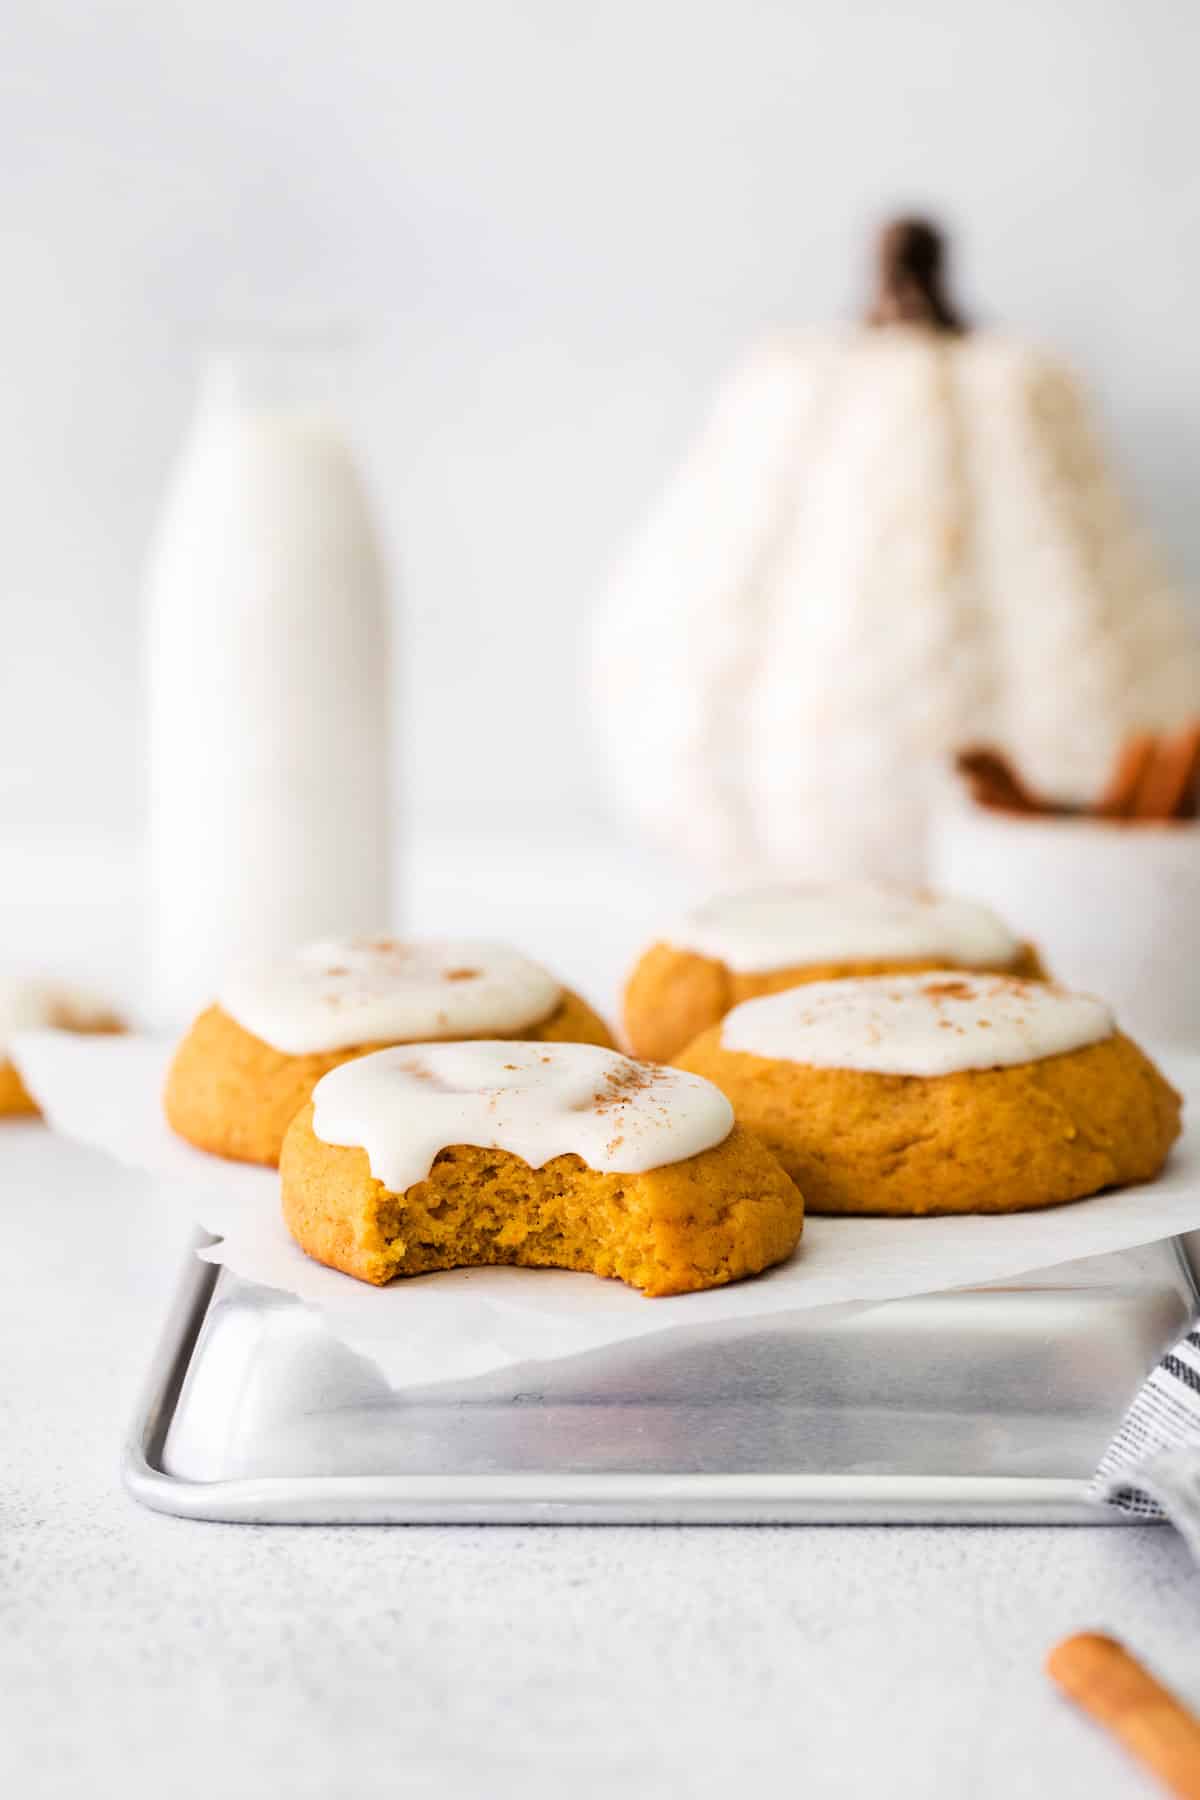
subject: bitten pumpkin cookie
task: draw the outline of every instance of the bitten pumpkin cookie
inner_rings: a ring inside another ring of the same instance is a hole
[[[1180,1130],[1180,1097],[1140,1049],[1119,1031],[1103,1003],[1039,981],[944,972],[817,984],[744,1003],[690,1046],[678,1064],[715,1082],[729,1097],[740,1122],[759,1136],[803,1188],[810,1212],[872,1214],[1003,1213],[1051,1206],[1156,1176]]]
[[[479,1037],[612,1044],[603,1020],[577,995],[561,987],[544,969],[505,945],[471,940],[414,942],[377,938],[323,942],[275,963],[237,973],[226,984],[215,1004],[200,1015],[180,1044],[168,1074],[164,1101],[168,1122],[178,1134],[204,1150],[236,1160],[276,1165],[285,1131],[321,1076],[348,1060],[391,1044]]]
[[[294,1238],[311,1257],[370,1283],[460,1266],[499,1264],[562,1268],[618,1278],[654,1297],[704,1289],[754,1274],[792,1254],[801,1233],[804,1207],[797,1188],[762,1145],[735,1124],[729,1102],[710,1083],[671,1069],[641,1065],[600,1047],[485,1041],[394,1048],[355,1060],[325,1076],[286,1134],[281,1160],[283,1216]]]
[[[0,1118],[37,1115],[38,1109],[6,1051],[10,1040],[21,1030],[58,1029],[89,1034],[119,1033],[124,1027],[122,1021],[108,1006],[65,985],[39,980],[0,980]]]
[[[939,897],[886,884],[850,882],[767,888],[718,898],[697,909],[642,955],[628,979],[623,1004],[625,1036],[634,1055],[667,1061],[741,1001],[815,981],[950,967],[979,968],[1039,977],[1043,972],[1034,950],[1017,939],[987,908],[968,901]]]

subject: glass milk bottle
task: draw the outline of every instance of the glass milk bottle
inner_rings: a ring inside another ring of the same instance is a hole
[[[210,358],[196,415],[167,496],[148,568],[149,802],[151,1010],[161,1024],[177,1023],[210,1000],[227,967],[240,959],[269,956],[322,934],[379,930],[391,923],[387,591],[381,554],[354,456],[335,419],[340,352],[332,347],[271,340]]]

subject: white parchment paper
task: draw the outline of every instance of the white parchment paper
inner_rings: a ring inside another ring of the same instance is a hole
[[[222,1240],[201,1254],[250,1281],[285,1291],[319,1310],[325,1325],[352,1348],[375,1361],[393,1385],[462,1379],[526,1362],[566,1357],[655,1333],[974,1285],[1149,1242],[1200,1226],[1200,1057],[1168,1060],[1168,1072],[1184,1092],[1193,1122],[1159,1181],[1044,1212],[1008,1216],[916,1219],[809,1219],[799,1252],[789,1263],[758,1278],[705,1293],[649,1300],[618,1282],[558,1271],[474,1269],[410,1278],[378,1290],[310,1261],[291,1240],[281,1220],[277,1172],[228,1163],[193,1149],[168,1131],[160,1101],[171,1046],[147,1037],[90,1038],[40,1031],[19,1037],[11,1053],[53,1129],[159,1178],[162,1201]]]

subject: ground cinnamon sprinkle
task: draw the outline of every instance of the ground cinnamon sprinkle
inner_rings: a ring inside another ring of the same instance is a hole
[[[403,1072],[418,1080],[430,1085],[440,1085],[437,1078],[429,1067],[416,1059],[407,1059],[398,1065]]]
[[[479,978],[480,973],[477,969],[465,968],[449,970],[445,972],[444,979],[448,981],[457,982]]]
[[[651,1066],[631,1063],[614,1069],[605,1077],[600,1088],[581,1109],[604,1113],[615,1109],[653,1085],[658,1072]]]
[[[927,996],[934,999],[945,998],[968,999],[973,997],[974,991],[969,983],[959,980],[947,980],[927,985],[924,990]]]

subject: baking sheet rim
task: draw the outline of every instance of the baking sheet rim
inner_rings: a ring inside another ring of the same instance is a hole
[[[1088,1500],[1085,1481],[1071,1478],[780,1474],[561,1474],[276,1477],[202,1483],[170,1475],[158,1459],[220,1268],[194,1255],[213,1238],[198,1232],[177,1285],[122,1454],[121,1473],[128,1493],[151,1510],[191,1519],[234,1523],[419,1523],[674,1524],[791,1523],[977,1523],[1114,1525],[1141,1521]],[[1197,1262],[1200,1234],[1193,1233],[1191,1246],[1178,1237],[1171,1241],[1194,1292],[1199,1287]]]

